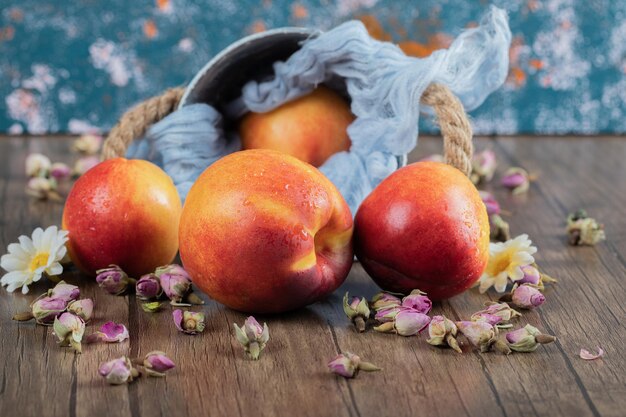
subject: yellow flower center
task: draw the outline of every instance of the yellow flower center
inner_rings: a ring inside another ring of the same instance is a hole
[[[30,271],[32,272],[41,267],[47,265],[49,257],[49,253],[43,252],[42,253],[38,253],[31,261],[29,267]]]
[[[495,257],[491,259],[488,265],[488,275],[495,276],[504,271],[508,268],[511,262],[511,255],[512,255],[511,251],[506,251],[499,254]]]

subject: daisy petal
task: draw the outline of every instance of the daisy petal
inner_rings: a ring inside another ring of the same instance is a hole
[[[594,360],[600,358],[604,355],[604,351],[599,345],[597,349],[598,351],[597,355],[590,352],[585,349],[581,349],[579,355],[582,359],[587,360]]]
[[[48,275],[53,276],[59,275],[63,272],[63,268],[61,264],[57,262],[54,262],[53,264],[48,267],[45,271]]]
[[[32,236],[32,242],[34,247],[36,248],[40,248],[43,236],[44,233],[42,228],[38,227],[33,231]]]

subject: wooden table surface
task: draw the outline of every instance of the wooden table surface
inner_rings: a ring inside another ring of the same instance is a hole
[[[378,289],[356,262],[345,284],[325,301],[287,315],[260,317],[269,324],[271,339],[259,362],[247,360],[233,337],[232,322],[242,323],[245,316],[208,300],[206,305],[194,309],[206,311],[208,324],[205,333],[192,337],[175,331],[169,309],[152,315],[143,312],[133,295],[121,297],[107,295],[92,282],[76,273],[68,273],[63,278],[79,285],[83,294],[96,300],[95,317],[87,328],[87,334],[109,319],[128,325],[131,339],[120,344],[84,345],[81,356],[57,346],[51,328],[10,320],[15,312],[27,310],[30,302],[51,285],[45,280],[33,286],[27,296],[0,290],[0,416],[67,416],[76,417],[123,416],[413,416],[626,416],[626,407],[626,181],[626,138],[509,138],[477,138],[477,148],[492,146],[499,158],[498,175],[510,165],[523,166],[539,176],[527,195],[512,196],[494,182],[491,186],[508,215],[513,235],[527,232],[539,249],[536,259],[546,272],[560,280],[546,291],[547,301],[541,308],[524,314],[519,324],[529,323],[559,338],[555,344],[541,346],[535,353],[503,355],[492,353],[480,354],[465,345],[461,354],[427,345],[424,335],[406,338],[373,332],[356,334],[342,312],[341,299],[346,290],[355,295],[372,296]],[[70,162],[77,158],[69,152],[70,137],[0,138],[0,250],[38,226],[60,225],[62,203],[33,201],[25,195],[24,159],[29,152],[42,152],[59,161]],[[129,385],[108,386],[97,373],[99,363],[123,355],[137,357],[155,349],[166,351],[178,365],[166,378],[143,378]],[[607,240],[595,247],[568,247],[563,225],[567,213],[581,207],[606,225]],[[360,374],[355,380],[346,380],[329,373],[325,364],[341,351],[351,351],[383,368],[382,372]],[[456,319],[467,318],[496,294],[480,295],[475,289],[435,306],[434,312]],[[411,161],[440,149],[440,140],[423,137]],[[577,357],[581,347],[594,350],[598,345],[606,350],[605,358],[587,362]]]

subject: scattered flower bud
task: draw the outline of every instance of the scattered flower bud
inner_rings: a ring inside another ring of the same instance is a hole
[[[152,302],[146,302],[140,303],[141,306],[144,312],[150,313],[154,313],[161,310],[163,306],[164,303],[161,301],[154,301]]]
[[[80,317],[83,321],[87,322],[92,318],[94,304],[92,299],[87,298],[85,299],[75,300],[70,302],[67,306],[67,310],[72,313]]]
[[[128,357],[124,356],[101,364],[98,371],[100,375],[104,377],[109,384],[114,385],[118,385],[131,382],[135,378],[139,376],[139,372],[132,365],[132,363]]]
[[[180,305],[191,289],[191,278],[184,268],[175,264],[169,265],[157,268],[155,274],[159,279],[163,291],[170,300],[173,305]]]
[[[52,165],[50,159],[46,156],[40,153],[32,153],[27,156],[25,164],[26,172],[27,177],[42,177],[46,176],[48,171]]]
[[[579,355],[581,359],[588,360],[594,360],[600,358],[604,356],[604,351],[601,347],[597,347],[598,353],[594,354],[585,349],[581,349]]]
[[[60,346],[71,346],[76,352],[81,353],[82,349],[81,343],[85,329],[85,322],[78,316],[69,312],[65,312],[55,318],[53,326],[54,333],[60,342]]]
[[[436,315],[431,320],[428,327],[429,338],[427,340],[428,343],[434,346],[449,346],[458,353],[462,353],[456,339],[457,331],[456,325],[449,319],[442,315]]]
[[[427,156],[419,160],[420,162],[425,161],[439,162],[443,163],[444,161],[444,156],[440,154],[434,154]]]
[[[391,307],[399,307],[401,304],[401,299],[389,293],[385,292],[380,292],[375,295],[372,299],[370,306],[373,310],[377,311]]]
[[[26,194],[32,197],[37,199],[44,200],[48,199],[56,201],[60,201],[63,199],[57,191],[57,182],[53,179],[41,177],[32,177],[27,183]]]
[[[26,321],[34,318],[37,323],[39,324],[48,326],[53,324],[56,317],[65,311],[67,306],[67,302],[61,298],[43,297],[34,301],[31,305],[31,312],[27,312],[15,315],[12,319],[19,321]]]
[[[498,214],[494,214],[489,216],[490,228],[490,240],[498,242],[505,242],[511,239],[510,228],[508,223]]]
[[[507,323],[513,318],[521,316],[519,312],[510,307],[506,302],[500,303],[490,301],[485,303],[486,308],[473,314],[470,319],[473,321],[485,321],[492,325]]]
[[[96,156],[89,156],[83,157],[78,159],[75,163],[73,170],[73,176],[81,176],[89,170],[94,167],[100,163],[100,158]]]
[[[520,194],[529,190],[530,180],[528,172],[522,168],[516,167],[512,167],[507,170],[501,182],[502,185],[511,190],[512,190],[513,194]]]
[[[578,210],[578,211],[569,215],[567,219],[567,231],[569,238],[569,243],[574,246],[579,245],[586,245],[593,246],[606,238],[603,224],[598,223],[595,219],[588,216],[585,210]]]
[[[184,333],[194,335],[203,332],[205,328],[205,315],[201,312],[197,312],[185,311],[177,309],[172,312],[175,325],[178,330]]]
[[[164,352],[157,351],[153,351],[146,354],[143,362],[144,368],[149,376],[160,377],[164,377],[166,372],[171,369],[175,367],[174,362],[169,358],[168,358]]]
[[[425,293],[417,289],[415,289],[407,296],[403,298],[402,303],[402,307],[410,308],[416,311],[424,314],[428,314],[432,307],[432,301],[427,297]]]
[[[262,326],[261,326],[254,317],[250,316],[245,320],[243,327],[239,327],[236,323],[233,324],[235,329],[235,335],[237,340],[243,347],[246,354],[253,360],[258,360],[260,354],[265,347],[269,339],[269,329],[266,323]]]
[[[50,169],[50,176],[56,180],[59,181],[67,179],[71,176],[72,172],[71,168],[67,164],[57,162],[52,165]]]
[[[472,172],[470,176],[471,181],[475,184],[492,181],[497,165],[495,152],[489,148],[481,152],[475,153],[472,159]]]
[[[109,321],[101,326],[98,331],[89,335],[86,339],[86,343],[93,343],[100,342],[113,343],[117,342],[120,343],[125,340],[129,338],[129,333],[127,328],[123,324],[119,324],[112,321]]]
[[[395,318],[398,313],[406,308],[399,306],[393,306],[391,307],[384,308],[377,311],[375,316],[375,320],[381,323],[393,322]]]
[[[75,140],[72,146],[72,150],[83,154],[90,155],[94,155],[98,153],[103,141],[103,137],[99,135],[91,134],[82,134],[79,138]]]
[[[366,298],[362,298],[354,297],[350,303],[348,303],[349,295],[347,291],[343,299],[343,309],[346,315],[352,322],[359,332],[365,332],[365,324],[368,319],[370,315],[370,311],[367,300]]]
[[[494,215],[498,215],[501,211],[500,205],[491,192],[483,191],[479,191],[479,194],[482,200],[485,205],[487,212],[488,216]]]
[[[516,283],[522,284],[526,283],[534,285],[538,285],[541,277],[539,272],[537,268],[532,265],[527,265],[520,268],[524,274],[523,278]]]
[[[161,284],[160,286],[159,278],[154,274],[146,274],[141,277],[136,283],[136,295],[141,299],[147,300],[149,299],[158,298],[162,293]]]
[[[127,291],[129,285],[134,284],[135,280],[129,277],[119,266],[112,264],[107,268],[101,269],[96,271],[96,280],[99,286],[112,295],[120,295]]]
[[[383,324],[374,328],[375,331],[390,333],[396,333],[402,336],[412,336],[420,332],[426,328],[430,322],[430,317],[425,314],[410,308],[399,308],[399,311],[395,315],[392,322],[383,322]]]
[[[328,363],[330,371],[340,376],[347,378],[354,378],[360,370],[368,372],[379,371],[382,370],[371,363],[363,361],[357,355],[347,352],[339,355],[334,359]]]
[[[526,284],[518,285],[516,284],[513,288],[511,292],[511,300],[517,307],[525,309],[532,309],[541,305],[545,302],[545,296],[541,293],[537,287],[530,284]]]
[[[556,339],[554,336],[542,334],[538,329],[528,323],[525,327],[506,333],[506,339],[511,350],[519,352],[530,352],[535,351],[539,344],[546,344],[554,342]]]
[[[68,302],[76,300],[80,297],[80,291],[79,287],[71,284],[67,284],[65,281],[61,280],[52,289],[48,290],[47,295],[52,298],[57,298],[62,299]]]
[[[458,329],[469,341],[473,345],[479,348],[481,352],[486,352],[490,350],[492,345],[497,341],[497,328],[485,321],[461,321],[455,323]]]

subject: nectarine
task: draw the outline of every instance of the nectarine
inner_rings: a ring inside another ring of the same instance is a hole
[[[157,166],[147,161],[115,158],[100,163],[88,171],[77,180],[68,196],[63,213],[63,228],[69,231],[68,249],[72,260],[78,268],[93,276],[96,270],[106,267],[110,264],[117,264],[133,278],[154,271],[156,267],[170,263],[174,258],[178,249],[178,225],[182,209],[178,193],[170,177]]]
[[[267,113],[248,113],[241,122],[239,130],[243,149],[272,149],[286,153],[311,164],[316,167],[320,166],[332,155],[338,152],[349,150],[351,143],[346,128],[352,123],[354,117],[347,102],[338,94],[323,86],[318,88],[311,93],[285,104]]]
[[[186,199],[180,223],[180,256],[186,270],[190,273],[193,283],[217,301],[236,310],[258,313],[278,313],[298,308],[316,301],[334,291],[345,279],[352,265],[353,254],[351,242],[353,225],[352,217],[346,202],[332,183],[314,167],[291,156],[271,150],[248,150],[231,154],[219,160],[204,171],[191,188]]]
[[[355,216],[355,253],[368,273],[381,288],[394,292],[408,292],[414,289],[425,291],[431,299],[445,299],[462,292],[471,286],[481,275],[488,261],[489,225],[486,209],[475,187],[468,178],[455,168],[439,162],[418,162],[400,169],[382,181],[362,203]]]

